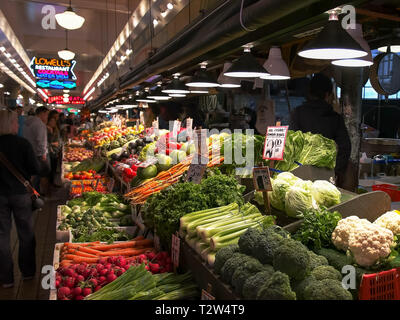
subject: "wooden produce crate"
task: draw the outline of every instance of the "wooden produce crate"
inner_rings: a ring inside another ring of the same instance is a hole
[[[200,289],[208,290],[211,285],[211,290],[210,294],[215,297],[216,300],[239,300],[240,298],[232,291],[231,287],[222,282],[219,276],[215,274],[211,268],[202,259],[185,241],[181,239],[180,254],[180,266],[183,271],[191,270],[194,278]]]

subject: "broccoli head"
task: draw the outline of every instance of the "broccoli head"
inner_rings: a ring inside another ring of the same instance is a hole
[[[252,258],[240,266],[235,271],[232,276],[231,284],[236,294],[241,295],[243,286],[246,280],[253,275],[263,270],[263,266],[257,259],[253,258]]]
[[[267,280],[266,283],[262,286],[258,292],[257,296],[257,300],[296,300],[296,294],[291,290],[289,277],[285,274],[276,270]]]
[[[309,275],[311,276],[308,276],[302,280],[298,281],[293,281],[292,285],[292,289],[296,294],[297,301],[298,300],[304,300],[304,292],[306,287],[312,282],[317,281],[313,275]]]
[[[262,232],[262,236],[257,243],[255,243],[254,249],[252,253],[252,256],[256,257],[261,263],[266,264],[272,264],[274,254],[277,249],[283,243],[284,239],[281,235],[275,232],[270,227]]]
[[[286,239],[283,244],[276,250],[273,259],[273,265],[274,269],[286,273],[291,279],[298,280],[302,280],[309,274],[310,270],[310,258],[308,253],[308,249],[302,244],[298,241],[290,239]]]
[[[290,233],[288,231],[277,225],[271,225],[264,229],[264,232],[267,233],[271,232],[271,231],[276,233],[280,235],[284,238],[290,238]]]
[[[326,265],[328,265],[329,264],[327,259],[324,256],[318,255],[312,251],[308,251],[310,258],[310,270],[312,270],[319,266]]]
[[[247,300],[254,300],[257,298],[257,294],[260,289],[272,275],[274,271],[272,266],[268,266],[271,268],[267,268],[265,267],[269,265],[265,265],[262,271],[255,274],[246,279],[243,286],[242,291],[242,297]]]
[[[333,267],[328,265],[323,265],[325,266],[320,266],[311,271],[311,275],[315,277],[317,280],[330,279],[341,281],[342,280],[342,276],[340,272]]]
[[[215,256],[214,270],[218,275],[221,271],[221,269],[227,260],[232,257],[233,254],[239,252],[239,248],[237,244],[233,244],[235,245],[230,245],[222,248],[218,250]]]
[[[304,296],[305,300],[353,300],[352,294],[347,290],[342,287],[341,281],[330,279],[326,279],[312,282],[305,288],[304,292]]]
[[[224,264],[220,271],[222,281],[226,282],[224,283],[230,284],[232,279],[233,274],[237,268],[238,268],[243,264],[248,261],[250,257],[246,255],[239,253],[234,253]]]
[[[245,233],[240,236],[238,243],[241,252],[248,255],[252,255],[255,246],[260,240],[262,236],[260,231],[254,228],[248,228]]]

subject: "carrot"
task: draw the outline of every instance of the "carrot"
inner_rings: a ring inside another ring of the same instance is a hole
[[[101,255],[102,257],[115,256],[132,256],[139,255],[148,251],[151,251],[155,249],[153,248],[144,248],[142,249],[131,249],[119,250],[102,252]]]
[[[131,240],[136,241],[147,239],[143,236],[139,236],[135,237],[134,239]]]
[[[98,255],[95,255],[84,252],[78,251],[80,250],[74,250],[76,251],[71,254],[83,257],[94,258],[98,257]]]
[[[79,247],[78,250],[85,253],[96,256],[101,252],[99,251],[91,248],[85,247]]]
[[[97,262],[99,258],[97,257],[95,258],[83,257],[76,255],[68,254],[64,257],[69,260],[73,260],[73,262],[78,263],[84,262],[91,263],[97,263]]]
[[[153,240],[149,239],[144,239],[142,240],[130,241],[119,243],[107,245],[101,245],[93,247],[93,249],[102,251],[106,251],[117,248],[122,249],[128,248],[132,248],[138,246],[146,246],[151,245],[153,244]]]

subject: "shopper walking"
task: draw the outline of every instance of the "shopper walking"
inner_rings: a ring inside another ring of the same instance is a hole
[[[35,239],[32,215],[32,204],[31,195],[23,184],[0,162],[0,282],[4,288],[12,287],[14,283],[13,262],[10,244],[10,233],[12,225],[12,216],[14,219],[19,241],[18,264],[24,280],[28,280],[34,277],[36,271],[35,256]],[[33,149],[29,141],[21,137],[17,136],[18,128],[18,121],[16,113],[8,110],[0,110],[0,151],[5,157],[28,182],[32,175],[38,174],[39,170],[39,165]]]
[[[333,110],[332,104],[333,98],[333,86],[331,80],[323,74],[316,74],[310,82],[307,102],[296,108],[292,113],[289,128],[292,130],[300,130],[303,132],[310,132],[314,134],[320,134],[327,138],[334,140],[338,148],[335,171],[338,186],[341,187],[344,180],[344,176],[350,156],[351,150],[351,142],[342,116]]]
[[[23,132],[24,136],[31,144],[33,148],[40,165],[39,175],[34,176],[33,181],[33,185],[35,189],[39,191],[40,185],[41,176],[47,176],[50,171],[50,163],[48,153],[47,130],[46,126],[48,118],[49,110],[44,107],[39,107],[36,111],[36,115],[28,117],[25,122]]]

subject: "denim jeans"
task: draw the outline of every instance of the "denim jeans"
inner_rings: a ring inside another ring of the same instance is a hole
[[[35,249],[36,245],[33,222],[33,216],[31,208],[32,202],[30,195],[28,194],[14,195],[8,196],[0,195],[0,281],[3,283],[11,283],[14,281],[13,268],[13,262],[10,244],[10,233],[12,226],[12,216],[13,216],[15,223],[19,241],[18,262],[19,268],[23,275],[27,277],[35,275],[36,269]]]

